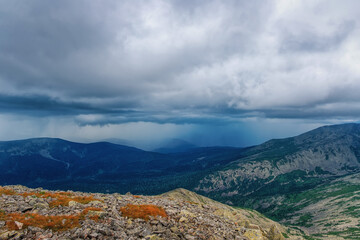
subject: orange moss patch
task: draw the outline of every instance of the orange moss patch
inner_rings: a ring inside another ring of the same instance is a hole
[[[89,208],[85,208],[82,212],[82,215],[84,219],[85,217],[88,213],[90,211],[102,211],[102,209],[101,208],[91,207],[87,207]],[[89,218],[95,221],[98,221],[100,217],[97,215],[93,215],[95,216],[89,216]]]
[[[92,201],[99,201],[103,202],[102,200],[94,198],[93,196],[74,196],[74,194],[67,192],[59,192],[55,193],[47,192],[32,192],[18,193],[10,189],[2,187],[0,187],[0,196],[4,194],[7,195],[17,195],[25,197],[31,196],[39,198],[51,198],[56,199],[49,203],[50,208],[51,207],[64,206],[68,206],[69,202],[71,201],[75,201],[82,204],[86,204]]]
[[[89,208],[85,208],[82,212],[83,215],[85,215],[90,211],[102,211],[102,209],[101,208],[93,207],[87,207]]]
[[[61,195],[54,198],[58,199],[53,201],[48,205],[51,207],[56,207],[61,205],[62,206],[68,206],[69,202],[71,201],[75,201],[82,204],[86,204],[92,201],[100,200],[94,198],[93,196],[73,196],[75,197],[61,196]]]
[[[24,213],[26,214],[19,213],[15,213],[5,214],[4,212],[0,212],[0,220],[6,221],[6,227],[10,230],[19,230],[19,228],[15,221],[22,223],[22,229],[26,228],[30,226],[37,227],[45,229],[49,229],[53,231],[63,231],[71,229],[76,227],[80,227],[80,221],[85,219],[87,214],[90,210],[93,211],[100,211],[103,209],[97,208],[85,208],[80,214],[74,215],[47,216],[34,213]],[[99,216],[93,216],[89,218],[95,221],[99,220]]]
[[[164,209],[155,205],[135,205],[129,204],[124,207],[120,208],[120,212],[121,211],[123,216],[131,218],[140,218],[145,220],[149,220],[151,216],[154,217],[160,216],[165,218],[167,215]]]
[[[69,197],[73,196],[73,194],[66,192],[50,193],[52,192],[25,192],[27,193],[18,194],[24,197],[30,196],[34,196],[40,198],[47,198],[52,197],[50,198],[66,197],[66,196]]]
[[[54,198],[57,200],[53,200],[49,205],[51,207],[64,206],[68,206],[69,202],[71,201],[75,201],[82,204],[86,204],[92,201],[102,201],[98,199],[96,199],[92,196],[74,196],[73,194],[66,192],[50,193],[52,192],[42,192],[38,193],[32,192],[28,192],[30,193],[23,193],[19,195],[26,197],[29,196],[34,196],[40,198]]]
[[[0,221],[4,221],[6,216],[5,212],[2,210],[0,210]]]
[[[70,215],[50,216],[46,216],[34,213],[28,213],[24,214],[16,213],[9,213],[7,217],[6,225],[9,230],[19,230],[18,226],[15,223],[15,221],[22,223],[24,228],[31,226],[37,227],[45,229],[50,229],[54,231],[64,231],[76,227],[80,226],[79,222],[80,218],[79,215]]]
[[[88,218],[94,221],[99,221],[100,217],[97,215],[93,215],[95,216],[91,216]]]
[[[10,189],[2,187],[0,187],[0,196],[4,194],[5,195],[15,195],[16,193],[16,192]]]

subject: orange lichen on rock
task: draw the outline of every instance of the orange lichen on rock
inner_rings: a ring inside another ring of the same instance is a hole
[[[120,212],[121,211],[123,216],[131,218],[140,218],[145,220],[149,220],[151,216],[152,217],[155,217],[160,216],[165,218],[167,215],[164,209],[161,207],[154,205],[135,205],[129,204],[124,207],[120,208]]]
[[[10,189],[4,187],[0,187],[0,196],[4,194],[5,195],[15,195],[16,193],[16,192]]]

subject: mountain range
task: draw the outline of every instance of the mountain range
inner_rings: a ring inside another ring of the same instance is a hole
[[[259,145],[245,148],[219,147],[196,148],[190,147],[179,152],[167,151],[156,152],[144,151],[136,148],[104,142],[81,144],[58,139],[45,138],[0,142],[0,185],[21,184],[31,187],[44,187],[50,189],[68,189],[95,192],[114,192],[125,193],[129,191],[135,194],[159,194],[180,187],[185,188],[230,205],[254,208],[274,219],[298,227],[303,231],[308,231],[317,237],[328,236],[316,221],[317,217],[309,214],[311,206],[316,206],[322,199],[318,197],[310,198],[326,189],[330,193],[340,188],[338,184],[345,188],[336,196],[353,199],[358,194],[360,163],[360,124],[354,123],[321,127],[295,137],[280,139],[274,139]],[[333,228],[333,236],[360,236],[359,223],[354,220],[346,225],[350,232]],[[358,221],[359,205],[350,205]],[[323,197],[334,197],[334,194],[321,193]],[[298,198],[305,203],[299,205],[294,199]],[[345,207],[341,216],[349,216]],[[323,219],[326,226],[327,221]],[[318,226],[314,231],[314,226]]]

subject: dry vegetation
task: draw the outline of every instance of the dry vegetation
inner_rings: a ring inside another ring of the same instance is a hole
[[[92,201],[102,201],[91,196],[75,196],[71,193],[67,192],[59,192],[55,193],[47,192],[33,192],[17,193],[13,190],[2,187],[0,187],[0,197],[2,194],[9,195],[19,195],[24,197],[33,196],[31,197],[43,198],[47,198],[56,199],[49,203],[50,208],[51,207],[64,206],[68,206],[68,205],[70,201],[74,201],[82,204],[86,204]]]
[[[168,216],[167,215],[164,209],[155,205],[137,205],[129,204],[124,207],[120,208],[120,212],[121,211],[123,216],[131,218],[140,218],[145,220],[149,220],[151,216],[152,217],[155,217],[160,216],[165,218]]]
[[[7,214],[3,211],[0,210],[0,221],[6,221],[6,227],[10,230],[17,230],[31,226],[46,229],[50,229],[53,231],[65,231],[80,226],[80,221],[85,219],[86,215],[90,219],[96,221],[100,220],[98,215],[88,216],[89,211],[102,211],[101,208],[89,207],[84,209],[81,213],[74,215],[65,215],[51,216],[34,213],[11,213]],[[75,201],[82,204],[86,204],[93,201],[102,201],[91,196],[76,196],[72,193],[66,192],[30,192],[18,193],[8,188],[0,187],[0,195],[16,195],[24,197],[44,198],[45,199],[49,198],[54,199],[48,204],[52,208],[62,206],[68,206],[70,201]],[[151,217],[156,217],[160,216],[166,218],[167,215],[164,209],[155,205],[135,205],[129,204],[124,207],[120,208],[120,211],[124,217],[135,218],[140,218],[148,221]],[[135,194],[134,198],[141,198],[141,196],[136,196]]]
[[[37,227],[45,229],[50,229],[54,231],[62,231],[70,229],[76,227],[80,226],[79,223],[79,215],[74,215],[50,216],[46,216],[34,213],[27,213],[23,214],[19,213],[11,213],[6,215],[4,220],[6,221],[6,225],[9,230],[18,230],[21,228],[26,228],[30,226]],[[15,222],[21,223],[22,225],[21,227]]]
[[[43,229],[50,229],[54,231],[63,231],[74,228],[80,226],[80,221],[84,220],[89,211],[102,211],[102,209],[98,208],[89,207],[84,209],[80,214],[74,215],[67,215],[51,216],[43,215],[35,213],[13,213],[5,214],[4,212],[0,212],[0,221],[6,221],[6,227],[10,230],[17,230],[29,227],[29,226],[42,228]],[[91,216],[89,218],[95,221],[99,220],[99,216]]]
[[[85,219],[89,211],[102,211],[102,208],[89,207],[84,209],[81,213],[73,215],[59,215],[55,216],[43,215],[35,213],[7,213],[0,209],[0,221],[5,221],[7,229],[12,230],[17,230],[29,227],[29,226],[42,228],[43,229],[50,229],[54,231],[65,231],[80,226],[80,221]],[[75,201],[82,204],[86,204],[92,201],[102,201],[91,196],[76,196],[72,193],[64,192],[58,192],[54,193],[50,192],[32,192],[18,193],[11,189],[4,187],[0,187],[0,196],[5,195],[16,195],[24,197],[45,198],[43,199],[49,198],[54,199],[48,204],[52,208],[60,206],[68,206],[70,201]],[[100,216],[94,215],[92,216],[88,216],[88,218],[98,222]]]
[[[16,193],[16,192],[10,189],[6,188],[0,186],[0,196],[4,194],[5,195],[15,195]]]

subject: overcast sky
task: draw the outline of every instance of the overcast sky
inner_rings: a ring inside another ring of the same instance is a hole
[[[182,138],[200,145],[228,145],[243,146],[259,143],[268,139],[289,136],[326,124],[358,121],[360,114],[360,1],[354,0],[333,1],[329,0],[227,1],[175,1],[61,0],[57,1],[37,0],[0,0],[0,139],[4,140],[46,136],[63,138],[76,141],[92,141],[114,138],[136,142],[138,146],[146,147],[148,141],[157,142],[169,138]]]

